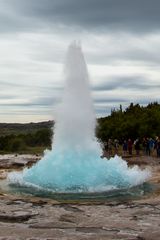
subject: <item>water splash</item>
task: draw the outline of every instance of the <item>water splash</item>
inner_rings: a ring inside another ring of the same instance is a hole
[[[9,178],[22,184],[27,184],[53,190],[56,192],[91,192],[106,191],[110,189],[131,187],[142,183],[148,179],[150,175],[149,171],[145,170],[141,170],[136,166],[129,168],[124,160],[117,156],[108,160],[100,158],[101,152],[101,148],[94,135],[96,122],[89,85],[89,81],[87,67],[82,52],[81,48],[78,44],[74,43],[70,45],[68,50],[65,67],[65,77],[66,83],[62,103],[57,115],[52,150],[46,152],[43,158],[35,165],[28,169],[24,169],[23,174],[11,174]]]

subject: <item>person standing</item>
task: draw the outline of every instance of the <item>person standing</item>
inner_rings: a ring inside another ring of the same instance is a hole
[[[158,137],[156,137],[156,141],[155,146],[157,154],[158,159],[160,156],[160,138]]]
[[[127,155],[128,145],[126,140],[124,140],[123,145],[123,153],[125,157]]]
[[[119,143],[117,139],[115,139],[114,142],[114,154],[117,155],[118,155]]]
[[[142,141],[142,143],[143,155],[147,155],[146,150],[147,143],[147,139],[144,137]]]
[[[150,154],[152,157],[153,153],[155,144],[155,142],[151,137],[149,140],[149,148]]]
[[[136,152],[136,155],[139,156],[140,150],[140,142],[138,138],[137,138],[134,143]]]
[[[149,156],[150,156],[150,144],[148,136],[146,139],[146,155]]]
[[[130,139],[128,139],[128,149],[129,155],[132,155],[132,140]]]
[[[112,139],[109,139],[108,142],[108,153],[109,157],[111,157],[113,153],[112,152],[113,142],[112,144]]]

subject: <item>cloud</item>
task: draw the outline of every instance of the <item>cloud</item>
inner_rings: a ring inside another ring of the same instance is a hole
[[[15,96],[7,96],[7,95],[4,97],[0,97],[0,106],[7,106],[11,107],[9,106],[20,107],[18,106],[24,107],[28,107],[26,108],[30,107],[31,108],[35,106],[42,107],[50,107],[58,103],[59,102],[58,99],[51,97],[38,97],[31,99],[19,99],[17,98],[16,100]],[[7,100],[8,101],[3,101],[3,100]],[[14,101],[11,100],[15,99],[14,100]]]
[[[8,99],[6,100],[11,99],[15,99],[16,96],[15,95],[11,95],[7,94],[9,95],[5,94],[1,94],[0,97],[0,102],[1,100],[5,100]]]
[[[95,84],[92,88],[93,91],[108,91],[115,90],[119,89],[119,90],[123,89],[124,90],[128,90],[128,89],[141,91],[144,90],[151,90],[158,89],[160,88],[160,84],[152,83],[149,81],[151,80],[144,77],[140,76],[133,75],[135,76],[124,76],[114,77],[114,75],[111,79],[107,79],[102,81],[96,85]]]
[[[113,98],[104,97],[106,98],[102,97],[104,98],[95,98],[94,101],[95,104],[102,104],[115,103],[119,103],[126,102],[129,100],[122,98],[118,98],[112,97]]]
[[[140,0],[131,1],[125,0],[83,0],[79,1],[71,0],[60,0],[56,1],[50,0],[6,0],[1,0],[1,5],[3,10],[0,15],[0,19],[2,23],[0,29],[2,31],[8,31],[20,29],[23,30],[45,29],[47,25],[49,29],[50,28],[57,24],[61,27],[70,25],[74,28],[76,27],[80,27],[87,30],[93,29],[97,30],[110,31],[117,30],[142,32],[155,31],[159,30],[159,25],[160,17],[159,12],[160,4],[159,0]]]
[[[139,36],[139,33],[121,32],[122,33],[116,32],[110,32],[112,33],[92,34],[88,34],[86,38],[82,38],[87,60],[92,64],[106,65],[110,65],[114,66],[122,64],[128,65],[129,64],[133,66],[137,65],[155,66],[159,66],[160,57],[158,53],[160,50],[160,32],[154,33],[149,32]]]
[[[160,0],[98,0],[56,0],[0,0],[0,7],[0,97],[1,116],[11,116],[15,114],[15,121],[17,113],[17,121],[26,120],[22,115],[25,115],[26,119],[32,121],[50,118],[49,114],[56,105],[61,97],[63,86],[62,66],[64,62],[65,54],[68,44],[75,39],[81,39],[84,53],[91,77],[91,89],[93,93],[94,103],[95,109],[98,116],[110,113],[110,108],[117,107],[122,103],[125,108],[131,101],[145,104],[151,100],[158,99],[160,85],[159,82],[160,77],[159,64],[160,58],[159,54],[160,50],[160,30],[159,26],[160,16],[159,12],[160,6]],[[32,115],[36,116],[32,120]]]

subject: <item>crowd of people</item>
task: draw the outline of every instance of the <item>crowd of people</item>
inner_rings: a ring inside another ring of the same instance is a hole
[[[144,139],[140,139],[138,138],[134,140],[131,139],[120,141],[116,139],[112,140],[113,139],[108,139],[108,140],[102,143],[102,147],[103,151],[102,157],[110,157],[116,155],[121,155],[125,156],[134,154],[133,153],[133,150],[135,150],[135,154],[138,156],[144,154],[142,155],[150,156],[157,155],[155,156],[160,157],[160,137],[155,137],[155,139],[147,137],[142,138]]]

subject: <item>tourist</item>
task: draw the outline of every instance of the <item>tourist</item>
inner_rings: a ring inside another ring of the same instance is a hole
[[[136,152],[136,155],[139,156],[140,148],[140,142],[138,138],[137,138],[134,143]]]
[[[119,142],[116,138],[114,141],[114,154],[117,155],[118,155],[119,143]]]
[[[103,157],[107,157],[108,153],[107,155],[108,151],[108,142],[106,140],[103,144]]]
[[[127,154],[128,147],[127,142],[128,141],[124,140],[123,145],[123,153],[125,157]]]
[[[155,147],[157,154],[158,159],[160,156],[160,138],[158,137],[156,137]]]
[[[128,139],[128,149],[129,155],[132,155],[132,140],[130,139]]]
[[[110,158],[113,154],[112,151],[113,144],[111,139],[109,139],[108,142],[108,154]]]
[[[146,155],[146,151],[147,141],[145,137],[144,137],[142,141],[142,142],[143,155]]]
[[[153,155],[154,150],[155,142],[151,137],[149,140],[149,147],[150,155]]]
[[[146,141],[146,155],[149,156],[150,156],[150,147],[149,138],[147,136]]]

